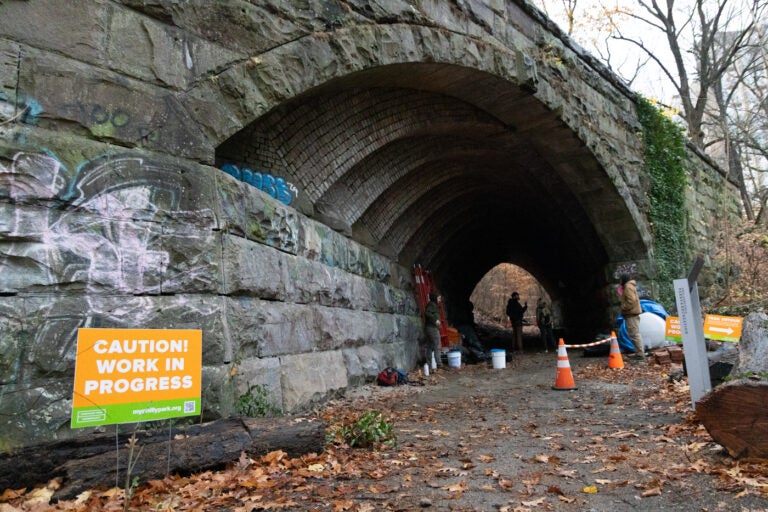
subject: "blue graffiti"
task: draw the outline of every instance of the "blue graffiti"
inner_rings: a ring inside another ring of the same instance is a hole
[[[11,97],[0,91],[0,103],[5,103],[11,105],[16,112],[14,119],[18,119],[23,123],[29,124],[33,125],[37,123],[39,115],[43,112],[43,109],[39,102],[34,99],[25,96],[21,94],[17,96],[15,102]]]
[[[247,168],[240,168],[232,164],[226,164],[221,166],[221,170],[237,179],[246,183],[270,195],[286,205],[290,205],[293,200],[294,195],[298,196],[298,190],[292,183],[286,182],[283,178],[274,176],[267,173],[263,173]]]

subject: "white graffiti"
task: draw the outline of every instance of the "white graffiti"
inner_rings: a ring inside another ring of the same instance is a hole
[[[55,197],[56,193],[64,187],[66,178],[60,174],[61,166],[59,161],[52,157],[46,155],[23,153],[17,153],[13,158],[11,164],[7,168],[0,163],[0,191],[5,190],[9,197],[16,201],[22,201],[28,199],[49,199]]]
[[[91,325],[98,320],[100,325],[121,325],[128,319],[136,325],[146,325],[158,312],[141,296],[181,292],[210,280],[210,248],[214,245],[214,212],[206,206],[198,207],[184,194],[192,188],[185,173],[146,159],[129,156],[108,156],[84,163],[73,174],[52,156],[19,152],[7,167],[0,164],[0,197],[10,198],[11,202],[0,202],[0,293],[16,293],[21,290],[72,288],[86,291],[54,300],[35,313],[46,321],[36,332],[34,345],[56,351],[62,361],[73,354],[77,328]],[[82,302],[80,309],[71,305]]]
[[[0,189],[20,205],[10,207],[10,215],[4,215],[0,225],[0,233],[6,241],[3,245],[0,263],[12,269],[11,260],[24,259],[35,263],[37,284],[82,283],[91,288],[109,287],[121,292],[135,294],[164,292],[163,287],[174,287],[180,284],[169,280],[194,280],[206,271],[205,264],[189,265],[178,275],[168,276],[170,257],[164,246],[163,224],[157,217],[177,217],[181,219],[213,219],[213,211],[207,208],[185,210],[184,187],[178,180],[181,174],[167,171],[151,162],[135,157],[111,158],[81,166],[75,179],[70,182],[60,163],[54,157],[22,153],[15,156],[9,168],[0,168]],[[58,198],[64,206],[43,211],[24,204]],[[200,237],[201,230],[187,229],[181,237]],[[29,273],[25,272],[16,279],[29,279]]]

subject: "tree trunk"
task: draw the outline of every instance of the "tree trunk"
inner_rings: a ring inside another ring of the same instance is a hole
[[[730,455],[735,458],[748,457],[768,458],[768,380],[754,381],[747,379],[740,379],[718,386],[696,403],[696,414],[713,439],[727,449]]]
[[[283,450],[290,456],[323,451],[325,444],[325,424],[322,420],[311,418],[283,417],[266,419],[236,418],[219,420],[204,424],[174,428],[169,441],[168,431],[136,432],[137,443],[133,453],[135,464],[132,471],[142,482],[160,478],[167,474],[185,474],[223,467],[237,459],[243,451],[252,456],[262,455],[275,450]],[[117,442],[119,449],[116,454],[115,435],[98,434],[88,438],[58,442],[23,449],[15,453],[0,456],[0,489],[29,487],[60,476],[63,480],[62,486],[55,494],[56,499],[69,499],[86,489],[102,486],[124,486],[127,466],[131,450],[125,446],[132,434],[123,434]]]

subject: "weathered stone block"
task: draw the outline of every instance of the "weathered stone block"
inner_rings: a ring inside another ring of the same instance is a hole
[[[273,358],[250,358],[242,360],[236,367],[237,372],[232,378],[235,383],[235,394],[233,398],[235,403],[241,395],[247,395],[250,385],[260,385],[268,392],[268,402],[274,405],[278,410],[282,409],[283,400],[281,382],[281,370],[279,358]]]
[[[741,341],[738,347],[738,361],[732,370],[731,375],[738,375],[750,373],[764,374],[768,365],[768,316],[763,312],[755,313],[751,313],[744,318],[742,332]]]
[[[96,63],[102,62],[106,36],[104,24],[106,18],[107,4],[88,0],[74,0],[62,3],[56,0],[43,0],[32,2],[4,2],[0,7],[0,35],[35,47],[49,49],[80,60]]]
[[[113,10],[110,19],[108,44],[106,50],[106,54],[109,65],[114,69],[119,70],[128,75],[151,81],[159,81],[175,88],[185,88],[192,66],[191,57],[185,35],[179,30],[139,15],[134,12],[119,8]]]
[[[352,300],[352,283],[356,282],[358,278],[339,269],[321,263],[294,257],[284,259],[287,277],[285,283],[287,296],[290,300],[300,303],[315,303],[332,307],[350,307]]]
[[[251,82],[242,67],[235,67],[224,72],[220,75],[212,75],[205,81],[180,98],[181,103],[194,121],[215,145],[223,142],[235,133],[243,126],[247,124],[247,120],[254,119],[267,110],[263,100],[258,98],[258,92],[248,87]],[[246,77],[246,82],[241,85],[237,83],[238,87],[246,88],[240,93],[232,94],[226,90],[228,81],[233,77]],[[233,104],[226,100],[233,96],[252,96],[252,99]]]
[[[32,333],[24,327],[24,321],[27,317],[24,298],[18,297],[4,297],[0,304],[0,355],[0,381],[5,385],[16,382],[22,375],[24,369],[25,355],[29,345]]]
[[[264,357],[313,351],[317,339],[315,313],[313,307],[270,301],[264,301],[245,297],[227,298],[227,316],[234,347],[236,347],[235,358]]]
[[[295,210],[286,206],[263,192],[216,169],[216,175],[221,226],[226,232],[268,245],[289,253],[294,254],[298,251],[299,217]]]
[[[103,209],[108,217],[123,220],[145,220],[161,223],[172,221],[205,230],[218,228],[215,209],[216,183],[210,167],[191,165],[187,162],[168,158],[162,158],[152,155],[114,153],[105,157],[92,159],[80,164],[77,177],[72,187],[79,193],[72,199],[80,208],[97,198],[107,206]]]
[[[9,450],[15,447],[70,438],[75,434],[70,428],[72,400],[72,380],[54,380],[49,378],[35,381],[15,382],[5,385],[0,400],[0,410],[4,411],[0,418],[0,430],[3,434],[0,440],[0,449]]]
[[[202,371],[202,398],[203,414],[205,418],[210,419],[234,416],[240,414],[236,406],[239,397],[247,393],[249,385],[261,385],[268,391],[270,400],[278,409],[282,409],[282,397],[280,364],[278,358],[250,358],[238,362],[234,362],[228,366],[205,366]]]
[[[344,359],[348,380],[351,385],[361,385],[373,381],[381,370],[388,365],[383,364],[384,354],[377,347],[366,345],[367,346],[344,348],[342,352]]]
[[[18,114],[18,106],[15,95],[17,70],[20,63],[21,55],[21,46],[14,42],[4,39],[0,39],[0,120],[8,120]],[[2,13],[2,7],[0,7],[0,13]]]
[[[68,182],[68,178],[60,163],[56,158],[46,155],[19,151],[14,154],[9,163],[4,165],[0,162],[0,198],[10,198],[16,202],[27,203],[63,198]]]
[[[316,324],[318,332],[316,343],[319,350],[332,350],[343,347],[358,346],[381,341],[377,336],[381,334],[379,327],[381,323],[391,325],[385,315],[380,316],[370,312],[355,311],[337,308],[315,307]]]
[[[220,229],[227,233],[245,238],[245,198],[248,193],[247,187],[248,185],[223,172],[217,172],[215,178],[217,195],[218,215],[218,224]]]
[[[303,9],[280,3],[267,7],[240,0],[213,4],[205,0],[188,1],[183,4],[165,0],[123,0],[122,3],[163,21],[172,21],[177,26],[221,45],[252,54],[258,54],[297,38],[308,31],[321,30],[323,26],[320,21],[314,19],[316,14],[313,9]]]
[[[150,255],[166,265],[151,265],[150,268],[165,269],[160,275],[161,281],[161,293],[195,294],[200,293],[218,293],[222,288],[222,250],[221,233],[217,231],[202,231],[183,224],[164,224],[162,231],[161,252]],[[140,269],[146,273],[145,268]]]
[[[297,412],[307,410],[314,404],[341,392],[349,384],[342,351],[329,351],[282,356],[280,360],[282,376],[283,402],[283,410],[287,413]]]
[[[232,416],[236,414],[234,405],[235,401],[235,381],[230,377],[231,367],[215,365],[217,366],[203,366],[201,373],[202,382],[201,387],[201,400],[202,414],[205,421]]]
[[[223,240],[222,275],[223,273],[222,293],[229,295],[247,295],[264,299],[286,301],[286,288],[287,283],[295,284],[286,276],[286,261],[292,261],[292,257],[273,248],[235,236],[224,235]]]
[[[214,150],[172,93],[137,81],[129,81],[123,76],[101,70],[79,62],[67,61],[57,56],[30,50],[29,62],[22,66],[19,78],[19,87],[27,97],[35,99],[41,106],[41,116],[75,122],[88,129],[93,137],[120,141],[126,145],[140,145],[145,148],[158,150],[167,154],[192,158],[202,161],[212,160]]]
[[[129,75],[150,81],[160,81],[174,88],[183,89],[188,87],[192,79],[212,71],[224,63],[244,58],[245,54],[233,52],[187,33],[174,26],[161,23],[125,9],[115,9],[110,20],[108,46],[106,50],[108,62],[113,69],[120,70]]]
[[[299,222],[297,212],[292,208],[286,206],[264,193],[248,185],[244,199],[244,231],[247,239],[262,243],[292,254],[296,254],[298,249]]]
[[[160,277],[167,266],[167,259],[161,245],[161,229],[156,224],[135,222],[117,222],[101,217],[75,212],[48,210],[47,224],[40,236],[40,241],[12,241],[0,242],[0,259],[6,267],[9,273],[2,286],[9,291],[28,291],[40,287],[77,285],[81,288],[86,287],[94,293],[105,290],[133,293],[160,293]],[[22,208],[15,210],[21,214],[25,213]]]

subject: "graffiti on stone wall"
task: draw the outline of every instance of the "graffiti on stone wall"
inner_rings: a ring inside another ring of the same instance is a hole
[[[100,300],[90,299],[102,292],[132,295],[157,295],[187,290],[214,280],[211,276],[211,240],[200,239],[214,236],[213,230],[187,226],[188,219],[209,219],[214,224],[214,212],[208,208],[198,206],[184,193],[192,188],[184,173],[152,160],[133,156],[107,156],[84,162],[71,174],[54,156],[18,152],[7,167],[0,163],[0,196],[19,204],[6,206],[9,213],[0,223],[0,267],[6,276],[0,284],[0,292],[9,293],[43,287],[84,287],[89,293],[85,294],[87,316],[50,311],[42,314],[50,320],[37,334],[64,351],[69,350],[76,328],[87,324],[90,318],[98,317],[102,323],[121,325],[127,319],[123,311],[103,310]],[[152,308],[136,307],[130,320],[141,326],[146,319],[141,312],[151,312]],[[47,208],[51,200],[60,204],[62,208]],[[40,201],[47,202],[43,209],[33,206]]]
[[[19,121],[26,124],[36,124],[39,116],[43,109],[39,102],[32,98],[20,95],[14,99],[5,93],[0,91],[0,120],[4,122],[15,121]]]
[[[24,318],[26,335],[0,336],[0,351],[4,356],[0,368],[0,403],[6,421],[18,426],[18,432],[27,431],[32,423],[68,422],[66,402],[72,391],[66,385],[43,390],[33,383],[44,375],[64,375],[73,369],[78,327],[158,327],[196,325],[218,314],[218,301],[201,301],[195,292],[213,284],[217,267],[212,251],[217,247],[214,212],[192,194],[196,188],[187,170],[175,168],[159,161],[134,156],[112,155],[85,161],[75,169],[69,169],[53,154],[21,153],[15,154],[9,162],[0,162],[0,287],[0,293],[6,295],[0,325],[12,325]],[[21,292],[34,292],[21,299],[11,297]],[[177,297],[163,296],[179,292]]]
[[[614,278],[618,280],[621,275],[625,273],[629,275],[632,280],[636,278],[638,271],[636,263],[625,263],[617,266],[614,273]],[[638,296],[641,298],[651,298],[651,293],[650,289],[643,285],[642,283],[638,282],[637,285]]]
[[[62,105],[63,110],[69,112],[72,116],[86,124],[94,135],[105,137],[114,137],[117,132],[126,128],[131,122],[131,118],[130,113],[117,107],[110,106],[106,107],[96,103],[90,104],[71,103]],[[136,136],[141,139],[142,135],[139,128],[135,128]]]
[[[40,281],[51,283],[63,281],[85,283],[89,286],[105,286],[129,293],[164,293],[163,287],[174,285],[167,282],[170,256],[164,245],[163,223],[171,219],[213,219],[214,213],[210,208],[197,206],[184,193],[192,188],[184,174],[152,160],[133,156],[106,156],[84,162],[71,174],[54,156],[24,153],[14,155],[9,167],[0,166],[0,195],[22,202],[53,199],[61,202],[64,209],[48,209],[45,218],[30,219],[25,208],[14,208],[14,216],[4,228],[6,241],[16,233],[28,240],[31,227],[36,234],[34,241],[12,242],[0,256],[0,262],[4,263],[12,257],[31,256],[45,272]],[[195,281],[197,273],[205,273],[207,264],[201,261],[182,272],[181,279]],[[173,238],[200,237],[199,231],[176,229]],[[39,209],[33,215],[39,216]]]
[[[617,279],[623,274],[625,273],[632,277],[637,274],[637,263],[626,263],[618,265],[617,266],[614,272],[614,278]]]
[[[246,183],[266,193],[287,205],[291,204],[294,197],[298,197],[298,189],[291,182],[286,182],[284,178],[274,176],[268,173],[264,173],[252,170],[248,168],[241,168],[232,164],[226,164],[221,166],[221,170],[237,179]]]

